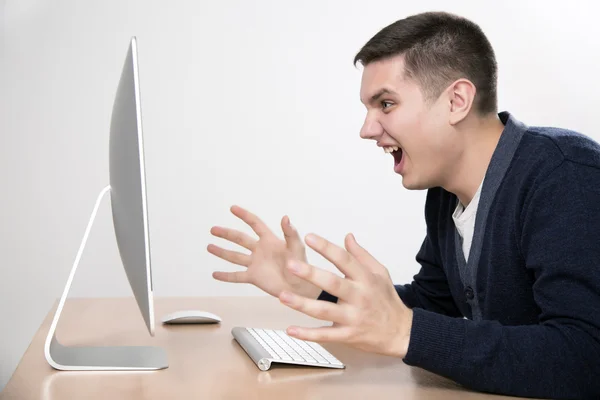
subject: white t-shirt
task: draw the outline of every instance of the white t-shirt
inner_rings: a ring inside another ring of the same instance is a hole
[[[469,204],[465,209],[462,203],[459,200],[452,217],[459,234],[463,240],[463,251],[466,261],[468,261],[474,231],[474,227],[481,190],[483,183],[482,182],[473,198]]]

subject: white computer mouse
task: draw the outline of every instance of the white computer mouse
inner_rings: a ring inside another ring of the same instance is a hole
[[[163,324],[205,324],[218,323],[222,321],[220,317],[212,313],[206,311],[194,310],[181,310],[165,315],[162,320]]]

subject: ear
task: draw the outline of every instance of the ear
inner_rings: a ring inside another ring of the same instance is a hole
[[[454,125],[462,121],[470,112],[474,102],[476,91],[475,85],[470,81],[466,79],[459,79],[449,86],[450,111],[449,116],[451,125]]]

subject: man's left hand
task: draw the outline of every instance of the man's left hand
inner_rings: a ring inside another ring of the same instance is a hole
[[[331,262],[344,274],[344,278],[332,273],[297,260],[290,261],[288,267],[293,273],[338,298],[338,303],[307,298],[285,291],[280,294],[279,298],[282,303],[296,310],[321,320],[333,321],[333,326],[311,328],[292,326],[287,329],[288,335],[303,340],[318,342],[340,342],[370,352],[393,356],[404,357],[407,353],[412,323],[412,310],[406,307],[396,292],[388,270],[363,248],[357,243],[353,235],[349,234],[345,240],[345,249],[335,245],[324,239],[315,235],[308,235],[305,240],[307,245]]]

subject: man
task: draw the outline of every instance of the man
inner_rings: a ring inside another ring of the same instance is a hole
[[[428,232],[415,259],[422,265],[412,284],[394,285],[386,269],[348,234],[343,249],[315,235],[306,236],[306,244],[337,266],[344,277],[307,265],[303,241],[285,216],[280,224],[286,240],[280,240],[258,217],[237,206],[231,211],[254,229],[259,240],[232,229],[213,227],[212,234],[247,248],[250,255],[208,245],[209,252],[225,260],[247,267],[246,271],[212,273],[220,281],[252,283],[290,307],[334,324],[317,328],[288,327],[288,334],[303,340],[341,342],[367,351],[400,357],[407,363],[444,376],[475,390],[521,396],[560,398],[600,397],[600,207],[600,146],[586,136],[563,129],[527,126],[507,112],[497,113],[497,68],[493,49],[478,25],[448,13],[422,13],[396,22],[378,32],[360,51],[354,60],[364,65],[360,96],[368,111],[360,135],[375,142],[394,158],[394,169],[407,189],[428,189],[424,213]]]

